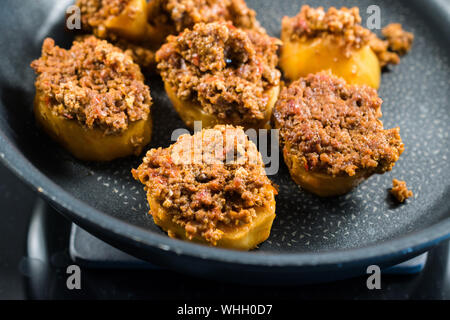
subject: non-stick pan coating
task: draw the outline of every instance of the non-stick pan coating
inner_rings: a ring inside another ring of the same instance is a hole
[[[60,46],[69,47],[74,36],[63,28],[64,11],[71,1],[4,1],[0,15],[1,34],[0,44],[0,156],[8,166],[51,201],[64,213],[90,231],[124,249],[140,256],[177,269],[193,272],[191,267],[208,264],[212,270],[231,261],[230,268],[251,264],[255,267],[278,265],[271,270],[278,273],[283,268],[296,272],[304,265],[335,265],[341,263],[369,261],[381,256],[389,263],[399,259],[395,253],[407,254],[415,250],[422,250],[436,239],[443,240],[450,231],[449,187],[450,175],[449,129],[450,113],[450,18],[443,1],[307,1],[312,6],[358,6],[365,22],[367,6],[377,4],[381,9],[382,26],[392,22],[401,22],[405,29],[415,34],[413,50],[403,58],[400,64],[383,73],[379,94],[384,101],[382,106],[384,127],[388,128],[399,126],[406,150],[391,172],[372,177],[348,195],[331,199],[322,199],[300,190],[291,179],[282,160],[278,174],[269,177],[281,187],[277,199],[277,215],[270,238],[256,250],[246,253],[214,249],[170,239],[155,225],[147,214],[148,208],[142,186],[131,178],[130,169],[138,165],[141,158],[130,158],[106,164],[84,163],[76,160],[36,128],[32,114],[35,74],[28,64],[39,56],[42,42],[47,35],[53,37]],[[147,76],[153,99],[154,133],[150,147],[169,146],[173,129],[185,127],[169,103],[159,76]],[[248,5],[258,11],[258,19],[271,35],[279,36],[281,18],[285,15],[294,15],[305,2],[296,0],[282,1],[247,0]],[[401,206],[394,202],[388,192],[393,177],[405,180],[416,196]],[[178,262],[177,257],[190,259],[190,267]]]

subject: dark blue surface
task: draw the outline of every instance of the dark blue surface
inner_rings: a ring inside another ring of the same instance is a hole
[[[87,268],[106,269],[137,269],[156,270],[161,268],[149,262],[141,260],[115,248],[101,240],[95,237],[76,225],[72,223],[70,238],[69,250],[71,258],[76,264]],[[393,274],[398,275],[415,274],[421,272],[424,268],[428,257],[428,253],[424,253],[409,260],[383,270],[383,274]]]
[[[424,271],[416,275],[396,276],[382,276],[382,290],[369,291],[365,286],[366,276],[350,280],[311,286],[271,287],[233,285],[202,280],[160,269],[151,270],[95,269],[82,266],[83,287],[80,292],[68,291],[65,285],[67,276],[64,268],[73,263],[69,257],[69,239],[71,223],[42,203],[33,209],[36,199],[36,195],[0,164],[0,273],[0,299],[72,299],[76,298],[91,299],[148,299],[155,300],[224,301],[232,296],[236,300],[247,300],[271,302],[304,299],[450,299],[450,262],[448,258],[449,246],[445,243],[431,250]]]

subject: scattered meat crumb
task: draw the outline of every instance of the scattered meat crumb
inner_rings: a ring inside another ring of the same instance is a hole
[[[412,191],[407,189],[406,182],[401,180],[393,179],[392,182],[393,182],[393,186],[390,192],[398,201],[402,203],[408,198],[413,196],[413,192]]]
[[[413,34],[402,29],[401,24],[397,23],[391,23],[382,29],[382,34],[388,40],[389,49],[401,55],[403,55],[410,51],[414,38]]]

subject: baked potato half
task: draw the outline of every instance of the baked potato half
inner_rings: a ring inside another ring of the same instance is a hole
[[[254,248],[259,244],[265,241],[269,236],[273,221],[275,218],[275,193],[273,187],[266,187],[271,188],[266,191],[272,194],[271,200],[262,207],[255,208],[256,216],[251,223],[240,226],[219,225],[218,227],[222,234],[221,238],[216,243],[217,247],[240,250],[250,250]],[[153,219],[156,225],[157,225],[167,232],[170,237],[205,244],[209,244],[206,240],[198,235],[191,238],[187,237],[185,229],[180,225],[173,222],[172,217],[158,202],[153,199],[151,195],[148,195],[148,200]]]
[[[231,124],[244,127],[244,129],[254,128],[255,129],[270,129],[270,122],[273,108],[277,100],[280,89],[280,87],[278,86],[271,88],[268,93],[269,98],[265,109],[264,118],[252,121],[249,121],[237,116],[233,116],[225,119],[220,118],[213,114],[205,112],[200,104],[187,100],[183,100],[177,97],[173,88],[167,83],[165,83],[165,90],[174,108],[180,117],[187,126],[192,129],[194,125],[194,121],[201,121],[204,128],[211,128],[218,124]]]
[[[139,155],[144,147],[150,142],[152,130],[152,121],[150,113],[147,120],[139,120],[130,124],[128,128],[122,133],[105,134],[104,130],[97,128],[87,128],[83,126],[76,120],[65,118],[53,112],[47,102],[48,100],[42,92],[37,92],[34,101],[34,114],[38,125],[44,129],[54,140],[58,142],[72,154],[79,159],[87,161],[97,161],[102,162],[132,155]]]

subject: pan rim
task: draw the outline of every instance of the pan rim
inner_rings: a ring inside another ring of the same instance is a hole
[[[22,153],[17,150],[5,135],[3,131],[0,131],[0,161],[24,182],[38,192],[40,196],[64,209],[64,214],[81,224],[90,233],[95,228],[99,229],[102,234],[112,236],[121,242],[138,248],[147,247],[193,258],[213,261],[221,263],[228,263],[266,267],[299,267],[333,265],[340,265],[372,260],[377,258],[411,254],[435,245],[450,238],[450,217],[425,228],[405,235],[361,247],[321,252],[278,253],[274,252],[245,252],[211,247],[170,238],[165,235],[160,235],[144,228],[119,219],[97,209],[78,199],[58,185],[35,167]]]
[[[88,231],[99,234],[110,239],[116,239],[126,247],[130,248],[141,249],[164,251],[171,254],[216,262],[262,267],[285,268],[300,268],[305,267],[347,265],[371,261],[379,258],[392,259],[400,255],[409,256],[414,253],[418,253],[445,240],[450,239],[450,216],[423,229],[400,235],[388,240],[375,242],[366,246],[322,252],[299,252],[287,253],[265,252],[243,252],[205,246],[173,239],[119,219],[97,209],[78,199],[51,180],[19,151],[1,129],[0,131],[0,161],[17,176],[42,197],[59,207],[61,213],[77,223]],[[410,1],[413,5],[442,29],[447,30],[450,22],[450,5],[445,4],[442,0],[427,1],[425,7],[421,1]],[[447,198],[450,194],[450,189],[447,185],[443,196]],[[448,204],[440,210],[449,210]],[[4,107],[1,101],[0,106]]]

